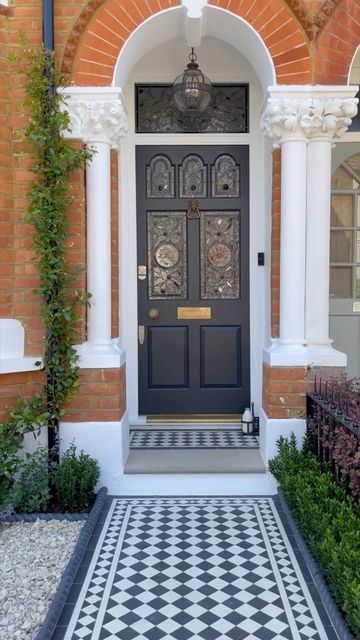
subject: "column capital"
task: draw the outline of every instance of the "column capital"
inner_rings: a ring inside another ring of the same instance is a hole
[[[87,144],[103,142],[108,144],[113,148],[117,148],[120,140],[127,132],[127,113],[120,89],[109,87],[68,87],[58,90],[64,95],[63,110],[69,114],[69,129],[64,132],[64,137],[71,139],[80,139]]]
[[[354,98],[358,88],[349,86],[288,86],[270,87],[264,105],[261,124],[264,131],[272,140],[275,147],[280,146],[286,140],[306,140],[322,137],[332,141],[339,139],[351,124],[351,119],[356,115],[358,99]]]

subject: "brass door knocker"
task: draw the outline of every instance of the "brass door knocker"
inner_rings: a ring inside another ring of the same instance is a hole
[[[199,203],[197,199],[189,199],[188,202],[187,218],[190,219],[196,219],[200,218],[200,216]]]

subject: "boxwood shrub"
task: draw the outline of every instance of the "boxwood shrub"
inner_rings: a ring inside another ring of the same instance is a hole
[[[319,462],[310,450],[309,444],[306,439],[301,451],[297,450],[295,434],[289,439],[281,437],[278,442],[278,454],[269,463],[269,468],[280,484],[300,529],[314,556],[318,562],[334,596],[356,638],[360,639],[360,507],[351,496],[347,495],[343,486],[334,481],[327,465]]]

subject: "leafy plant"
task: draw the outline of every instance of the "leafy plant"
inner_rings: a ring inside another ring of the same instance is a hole
[[[22,464],[19,478],[14,483],[8,492],[5,501],[5,506],[15,512],[19,511],[28,513],[45,511],[48,505],[51,496],[49,487],[48,476],[49,472],[47,451],[43,448],[39,447],[34,452],[25,454],[25,460]]]
[[[347,495],[344,487],[334,481],[328,464],[319,462],[310,451],[307,441],[302,451],[296,450],[294,433],[289,440],[281,437],[278,443],[278,455],[269,462],[269,469],[279,481],[300,528],[320,566],[336,599],[356,637],[360,639],[360,507],[351,496]]]
[[[51,482],[56,499],[65,510],[77,512],[86,510],[89,506],[94,495],[95,486],[100,476],[100,469],[97,461],[81,450],[79,456],[76,455],[76,447],[73,442],[65,453],[60,464],[54,465],[52,473]]]
[[[69,115],[63,108],[63,97],[56,88],[64,83],[53,54],[43,48],[37,49],[26,48],[22,57],[13,56],[13,61],[18,64],[26,79],[25,92],[25,105],[30,120],[24,137],[30,152],[34,177],[28,195],[29,204],[26,220],[33,228],[33,243],[40,286],[35,292],[40,298],[40,314],[45,325],[44,356],[41,365],[46,377],[42,394],[34,394],[30,399],[18,401],[5,420],[0,423],[0,508],[21,464],[20,448],[25,434],[31,432],[36,433],[42,425],[48,424],[57,434],[58,424],[65,404],[76,395],[78,388],[78,356],[74,347],[80,317],[78,304],[88,304],[89,294],[70,290],[79,270],[69,271],[65,253],[70,230],[66,213],[73,199],[69,176],[75,171],[85,167],[86,162],[91,158],[92,152],[84,146],[76,149],[62,135],[69,127]]]
[[[39,394],[34,394],[32,398],[26,401],[19,399],[14,406],[8,413],[8,420],[0,423],[0,510],[2,509],[9,490],[13,484],[15,475],[19,470],[22,464],[23,460],[21,453],[21,447],[25,433],[32,432],[36,436],[42,426],[46,422],[48,415],[45,409],[44,400]]]

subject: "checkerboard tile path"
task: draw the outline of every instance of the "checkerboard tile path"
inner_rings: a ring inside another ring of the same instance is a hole
[[[229,498],[118,498],[113,500],[83,585],[63,640],[323,640],[328,638],[274,504],[271,498]]]
[[[257,436],[253,435],[243,435],[240,428],[236,429],[217,430],[215,429],[160,429],[151,429],[147,431],[134,429],[130,431],[130,448],[138,450],[143,449],[229,449],[252,448],[259,448],[259,444]]]

